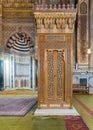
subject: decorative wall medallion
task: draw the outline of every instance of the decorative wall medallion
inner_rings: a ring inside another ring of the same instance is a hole
[[[83,14],[87,14],[87,6],[86,2],[82,2],[80,6],[80,13]]]

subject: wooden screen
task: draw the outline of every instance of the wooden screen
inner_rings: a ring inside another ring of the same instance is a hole
[[[60,49],[49,49],[45,51],[45,55],[44,70],[46,71],[47,68],[47,72],[44,73],[46,73],[45,77],[46,81],[45,79],[46,96],[45,99],[46,97],[46,102],[50,102],[50,104],[51,102],[50,107],[55,107],[57,104],[56,105],[53,103],[52,102],[58,103],[56,102],[62,103],[62,100],[63,102],[65,98],[64,96],[65,86],[64,82],[65,78],[65,65],[64,50]]]
[[[38,39],[39,43],[38,48],[38,57],[39,67],[38,90],[38,108],[66,108],[71,107],[72,93],[72,74],[71,70],[72,64],[72,58],[71,54],[72,46],[71,41],[72,43],[72,35],[70,34],[63,34],[65,35],[59,34],[61,35],[57,34],[38,34]]]

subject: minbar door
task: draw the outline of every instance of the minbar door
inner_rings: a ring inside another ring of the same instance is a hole
[[[70,34],[55,34],[47,35],[49,34],[42,35],[44,34],[40,34],[39,36],[38,34],[38,42],[39,40],[38,47],[38,108],[42,109],[49,108],[71,108],[72,104],[72,43],[72,35]]]
[[[58,108],[62,107],[63,103],[65,100],[65,67],[66,61],[65,63],[66,59],[66,50],[64,49],[49,49],[45,50],[45,60],[44,64],[45,63],[44,67],[45,75],[45,93],[46,91],[45,96],[45,105],[46,103],[48,107],[51,108]]]

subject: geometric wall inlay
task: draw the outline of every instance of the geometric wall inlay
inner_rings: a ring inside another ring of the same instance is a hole
[[[78,64],[81,65],[88,65],[88,55],[87,53],[89,41],[89,29],[88,31],[89,23],[89,17],[88,19],[89,12],[89,8],[88,4],[89,6],[89,1],[87,0],[81,0],[83,1],[79,0],[78,5],[79,9],[78,10],[78,27],[77,31],[78,29],[77,38],[77,54],[78,58],[77,56],[78,60]]]
[[[63,34],[63,36],[59,36],[53,35],[55,36],[50,35],[49,37],[47,34],[46,39],[49,40],[56,40],[65,41],[65,38]]]

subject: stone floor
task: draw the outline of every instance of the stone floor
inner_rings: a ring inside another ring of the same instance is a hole
[[[52,115],[56,116],[59,115],[57,116],[67,115],[71,115],[78,116],[79,114],[75,108],[73,106],[72,109],[36,109],[35,113],[33,114],[36,116],[51,116]]]

